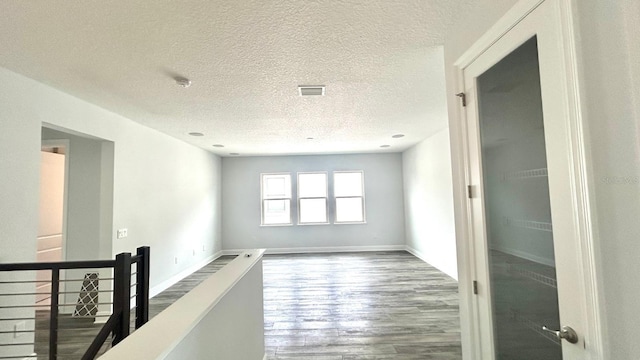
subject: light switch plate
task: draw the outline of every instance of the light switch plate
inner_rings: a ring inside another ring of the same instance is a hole
[[[117,232],[117,239],[119,239],[126,238],[128,235],[128,229],[126,228],[122,228],[124,229],[118,229]]]

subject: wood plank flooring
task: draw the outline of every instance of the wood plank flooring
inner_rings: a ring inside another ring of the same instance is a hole
[[[461,359],[457,283],[446,275],[406,252],[369,252],[360,253],[285,255],[267,255],[263,260],[264,276],[265,337],[268,359],[351,360],[359,359],[368,360]]]
[[[268,255],[263,258],[264,280],[265,341],[268,360],[306,359],[311,360],[407,360],[427,359],[460,360],[461,354],[458,313],[457,283],[446,275],[406,252],[369,252],[361,253],[282,255]],[[150,319],[156,315],[232,260],[234,256],[224,256],[209,264],[150,300]],[[62,359],[78,359],[99,328],[91,323],[84,328],[81,337],[77,334],[61,345]],[[46,346],[48,321],[40,321],[36,338],[41,355],[46,352],[40,346]]]

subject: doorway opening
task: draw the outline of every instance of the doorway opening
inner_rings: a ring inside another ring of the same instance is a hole
[[[44,237],[38,240],[38,261],[74,261],[108,259],[112,257],[113,179],[114,157],[114,142],[44,123],[41,130],[43,157],[57,165],[47,167],[47,173],[43,168],[41,186],[47,191],[52,187],[55,191],[55,200],[45,192],[41,192],[41,203],[48,203],[41,206],[40,218],[41,228],[47,226]],[[59,300],[61,314],[74,314],[80,304],[83,281],[70,281],[87,277],[87,272],[78,270],[69,270],[60,274],[62,280],[60,289],[65,293]],[[111,283],[99,284],[101,289],[110,290]],[[42,305],[47,304],[44,293],[41,300],[45,301]],[[111,312],[106,307],[100,311]],[[48,224],[54,223],[55,229]],[[49,274],[40,275],[48,278]],[[43,293],[47,291],[43,285]]]

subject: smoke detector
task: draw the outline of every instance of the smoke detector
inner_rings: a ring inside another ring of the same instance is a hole
[[[191,81],[188,79],[184,77],[178,77],[180,76],[174,78],[174,79],[177,85],[182,87],[184,88],[188,88],[190,85],[191,87]]]
[[[299,85],[298,88],[300,96],[324,96],[325,94],[325,86],[323,85]]]

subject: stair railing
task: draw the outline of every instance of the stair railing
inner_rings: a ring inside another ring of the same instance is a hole
[[[48,360],[57,360],[60,355],[58,351],[60,307],[78,305],[70,303],[60,302],[60,296],[69,294],[69,291],[60,291],[61,282],[83,281],[80,279],[61,279],[61,270],[86,269],[113,269],[113,277],[100,278],[101,281],[113,281],[113,290],[102,290],[98,289],[94,291],[101,294],[113,292],[113,302],[100,300],[92,305],[99,306],[112,305],[112,310],[110,316],[82,356],[82,360],[93,360],[99,353],[111,333],[111,346],[117,344],[130,334],[131,308],[135,307],[135,320],[134,329],[139,328],[148,321],[149,301],[149,265],[150,247],[139,247],[135,256],[128,253],[118,254],[114,260],[45,262],[0,264],[0,273],[51,270],[50,285],[50,301],[47,306],[50,314],[48,330]],[[21,354],[10,351],[12,346],[21,349],[37,347],[36,310],[42,310],[45,306],[33,303],[4,304],[2,300],[12,296],[22,299],[35,297],[42,294],[35,291],[35,287],[44,281],[32,278],[0,281],[0,285],[17,286],[21,289],[34,289],[17,292],[5,292],[0,289],[0,310],[6,312],[33,310],[34,316],[0,317],[0,322],[33,321],[33,329],[19,329],[0,331],[0,335],[32,333],[34,341],[30,342],[18,342],[0,343],[0,360],[30,358],[34,357],[33,350],[28,354]],[[131,301],[135,296],[135,306],[133,306]],[[131,270],[135,264],[135,273]],[[135,291],[132,297],[132,287]],[[132,278],[136,280],[132,285]],[[37,354],[39,358],[44,354]]]

